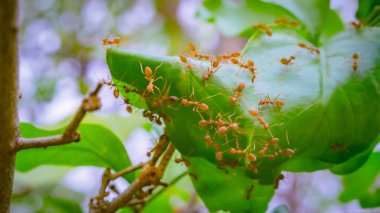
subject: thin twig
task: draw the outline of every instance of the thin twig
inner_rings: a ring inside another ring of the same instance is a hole
[[[86,114],[88,112],[95,111],[101,107],[101,103],[98,94],[104,82],[99,82],[97,86],[94,91],[90,92],[82,102],[74,117],[67,127],[62,136],[54,136],[39,138],[22,138],[20,137],[15,147],[16,151],[24,149],[37,148],[52,146],[62,145],[67,144],[73,142],[78,142],[80,139],[80,133],[76,131],[80,123]]]
[[[154,186],[159,185],[163,185],[161,179],[166,168],[175,150],[174,146],[170,143],[166,149],[158,167],[152,165],[152,161],[148,161],[150,162],[144,166],[143,170],[140,174],[138,178],[128,187],[128,189],[121,193],[118,197],[114,199],[104,211],[104,212],[109,213],[113,213],[118,209],[126,205],[133,197],[136,192],[140,190],[145,186],[154,185]]]
[[[144,180],[140,178],[137,178],[127,189],[127,190],[120,194],[117,198],[112,201],[108,207],[104,212],[108,213],[112,213],[114,212],[121,207],[125,205],[128,201],[132,199],[133,195],[138,191],[144,186]]]
[[[143,167],[146,163],[139,163],[139,164],[129,167],[118,172],[110,175],[110,180],[114,180],[121,176],[122,176],[135,171]]]
[[[186,176],[187,172],[188,171],[186,171],[182,173],[172,180],[168,185],[168,187],[160,189],[161,190],[151,196],[149,199],[149,202],[151,202],[161,194],[167,189],[172,186],[177,182],[182,179],[182,178]]]

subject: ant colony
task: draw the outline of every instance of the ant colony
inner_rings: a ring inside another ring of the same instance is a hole
[[[212,157],[215,163],[226,172],[225,167],[245,169],[255,176],[259,173],[264,162],[287,159],[295,154],[295,150],[291,148],[288,137],[284,140],[272,135],[270,124],[264,118],[264,109],[271,108],[265,106],[271,106],[276,109],[277,114],[285,106],[285,102],[276,98],[272,98],[268,95],[258,101],[255,106],[245,106],[243,100],[244,96],[249,95],[249,91],[254,87],[258,69],[252,59],[244,60],[239,52],[217,55],[216,56],[200,53],[194,43],[189,43],[188,48],[188,53],[180,55],[177,60],[182,70],[182,77],[191,72],[199,72],[203,69],[194,70],[195,65],[194,61],[198,60],[207,65],[201,73],[197,73],[199,77],[199,85],[195,86],[211,87],[218,76],[215,75],[223,65],[235,66],[242,72],[246,72],[249,77],[245,82],[237,82],[225,97],[228,110],[224,112],[219,110],[214,113],[213,98],[219,94],[210,94],[200,99],[196,98],[193,85],[189,86],[193,88],[191,95],[180,96],[171,93],[169,80],[164,78],[162,68],[164,64],[144,66],[140,63],[140,70],[143,81],[143,86],[132,83],[132,87],[120,86],[111,81],[104,83],[112,88],[115,99],[120,97],[119,93],[124,94],[134,93],[143,98],[148,105],[148,109],[144,110],[142,115],[158,125],[170,125],[172,117],[167,116],[170,110],[183,110],[187,113],[193,113],[198,119],[196,126],[202,134],[203,148],[214,153]],[[271,25],[260,24],[252,27],[263,32],[272,37]],[[292,55],[288,58],[280,58],[280,63],[286,66],[293,64],[296,57]],[[109,39],[103,39],[103,45],[116,45],[120,43],[120,38]],[[276,24],[296,27],[298,23],[285,20],[277,20]],[[188,167],[192,165],[189,161],[183,157],[174,159],[176,163],[180,163]],[[247,134],[247,130],[252,130],[253,127],[264,133],[258,136]],[[314,53],[319,54],[318,50],[299,43],[299,47]],[[125,97],[126,111],[133,112],[129,99]],[[247,200],[251,197],[252,186],[247,192]],[[246,111],[238,113],[239,105]],[[159,145],[153,149],[163,149]],[[358,56],[352,58],[357,61]],[[147,154],[151,156],[153,150]],[[278,181],[274,181],[277,186]]]

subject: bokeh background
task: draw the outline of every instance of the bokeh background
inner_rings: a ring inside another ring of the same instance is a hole
[[[177,55],[183,53],[191,40],[203,51],[214,54],[241,50],[247,40],[240,38],[228,38],[219,33],[216,27],[197,17],[197,11],[202,4],[202,0],[115,0],[111,1],[101,0],[79,0],[75,1],[53,0],[22,0],[20,6],[20,83],[22,95],[19,105],[20,122],[32,122],[41,127],[51,128],[63,125],[80,104],[84,94],[102,79],[111,79],[105,59],[105,49],[102,45],[102,38],[114,35],[123,37],[122,47],[135,51],[163,55]],[[74,168],[53,166],[43,166],[26,173],[16,172],[13,198],[11,212],[23,213],[34,212],[71,212],[87,212],[90,197],[96,195],[100,184],[103,169],[92,167],[78,167]],[[357,201],[343,204],[337,200],[342,189],[341,178],[326,171],[319,171],[311,173],[285,174],[285,178],[280,185],[269,206],[268,213],[279,205],[284,204],[293,212],[347,212],[358,213],[380,212],[380,209],[361,209]],[[103,88],[100,95],[103,105],[101,110],[88,116],[86,122],[102,123],[112,129],[123,140],[133,164],[147,160],[146,152],[151,149],[161,130],[143,119],[138,112],[131,114],[127,113],[120,100],[115,100],[111,89]],[[183,212],[189,208],[197,212],[208,212],[194,191],[189,178],[185,176],[167,193],[158,196],[153,204],[147,206],[146,212],[168,212],[172,211]],[[358,4],[356,0],[331,0],[331,7],[339,12],[344,22],[348,23],[355,20],[355,14]],[[172,163],[164,179],[170,181],[185,170],[184,166]],[[122,191],[129,185],[125,180],[117,180],[116,187]],[[380,187],[380,177],[374,186]]]

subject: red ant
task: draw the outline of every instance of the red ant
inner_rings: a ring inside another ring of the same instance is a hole
[[[223,159],[223,153],[221,152],[219,144],[218,144],[214,141],[212,140],[210,135],[208,134],[205,136],[206,144],[212,146],[215,150],[215,157],[218,161],[222,161]]]
[[[272,32],[267,25],[264,25],[264,24],[260,22],[261,23],[259,23],[255,25],[253,25],[253,28],[254,30],[257,29],[263,30],[268,36],[272,36]]]
[[[298,22],[296,21],[291,21],[284,19],[278,19],[274,22],[277,24],[287,25],[290,26],[294,27],[298,26]]]
[[[229,59],[233,57],[239,57],[240,55],[240,53],[239,52],[235,52],[230,54],[224,55],[219,55],[216,57],[218,61],[222,61],[224,59]]]
[[[259,105],[263,105],[270,104],[274,106],[280,107],[284,106],[285,102],[280,100],[277,100],[277,96],[275,99],[271,100],[268,94],[267,96],[266,94],[265,99],[263,99],[259,100]]]
[[[140,63],[141,70],[144,75],[145,79],[147,79],[149,82],[146,88],[146,92],[147,91],[150,93],[154,93],[154,88],[157,88],[159,91],[159,88],[158,87],[154,85],[154,82],[162,78],[162,76],[158,78],[155,79],[154,76],[157,71],[163,64],[160,65],[156,67],[153,75],[153,72],[151,68],[147,66],[147,68],[146,66],[143,72],[142,64]]]
[[[258,173],[258,170],[256,166],[249,164],[248,163],[248,168],[251,169],[252,172],[256,174]]]
[[[253,66],[255,65],[253,61],[252,60],[248,60],[246,64],[245,64],[236,58],[235,57],[231,57],[230,60],[233,64],[239,65],[241,68],[248,69],[251,73],[252,74],[251,81],[253,83],[256,77],[256,72],[255,74],[256,68]]]
[[[189,161],[183,158],[175,158],[175,162],[178,163],[182,163],[183,162],[187,168],[188,167],[192,164],[189,162]]]
[[[119,37],[115,37],[114,39],[110,39],[106,38],[103,39],[103,45],[115,45],[120,43],[121,42],[121,38]]]
[[[219,144],[212,140],[210,135],[208,133],[205,137],[206,144],[211,146],[217,150],[219,150],[220,147]]]
[[[285,65],[289,65],[293,64],[293,62],[296,58],[296,57],[292,55],[292,57],[291,55],[288,59],[286,58],[280,58],[279,60],[281,64]]]
[[[207,68],[207,69],[206,73],[202,76],[202,81],[205,82],[212,76],[212,74],[216,73],[217,71],[220,67],[220,63],[217,59],[216,61],[212,61],[211,63],[211,67]]]
[[[152,107],[157,107],[161,106],[164,102],[173,103],[177,102],[179,100],[178,97],[174,96],[163,96],[161,97],[157,100],[151,102]]]
[[[231,99],[231,103],[234,104],[237,102],[238,98],[241,94],[245,87],[245,84],[244,83],[240,83],[236,89],[234,94]]]
[[[257,159],[257,158],[254,154],[250,153],[246,153],[248,154],[246,155],[249,161],[251,162],[255,162]]]
[[[247,111],[249,112],[249,114],[253,117],[257,119],[263,127],[263,128],[267,130],[269,129],[269,125],[263,120],[263,118],[258,115],[257,111],[251,109]]]
[[[289,148],[285,150],[285,155],[289,157],[293,156],[295,153],[296,152],[292,149]]]
[[[310,51],[312,53],[320,54],[320,53],[319,49],[310,47],[308,46],[304,43],[301,42],[297,44],[299,47]]]
[[[116,45],[120,44],[123,39],[124,41],[124,38],[119,37],[115,37],[112,39],[110,39],[108,38],[110,34],[108,35],[104,38],[102,40],[102,45]]]
[[[190,106],[192,105],[196,107],[197,108],[198,108],[202,111],[207,111],[209,109],[208,105],[204,103],[200,103],[196,101],[190,101],[186,99],[182,99],[181,103],[185,106]]]
[[[107,81],[103,80],[99,83],[104,84],[110,86],[110,89],[114,88],[113,93],[113,94],[116,99],[118,98],[120,94],[118,89],[116,85],[111,81],[105,82]]]
[[[358,53],[354,53],[352,56],[353,61],[352,66],[353,70],[356,71],[358,70],[358,64],[359,54]]]
[[[353,21],[349,23],[357,30],[361,29],[363,25],[363,22],[362,21],[356,22]]]
[[[218,115],[219,119],[217,122],[217,124],[219,127],[217,130],[217,134],[219,135],[223,135],[227,134],[228,131],[233,130],[238,132],[239,134],[238,128],[239,130],[239,124],[235,121],[233,122],[231,118],[232,115],[233,117],[233,114],[228,117],[228,122],[222,120],[222,115],[220,114]],[[235,120],[239,118],[238,116]]]
[[[180,55],[180,59],[182,63],[186,64],[186,68],[190,70],[191,69],[193,69],[193,67],[188,61],[186,57],[182,55]]]
[[[246,155],[247,153],[247,151],[249,147],[248,147],[244,150],[243,150],[232,148],[229,149],[229,153],[235,155]]]
[[[193,43],[189,43],[189,49],[190,53],[192,56],[197,58],[200,59],[210,60],[211,56],[204,54],[202,54],[196,51],[196,47]]]

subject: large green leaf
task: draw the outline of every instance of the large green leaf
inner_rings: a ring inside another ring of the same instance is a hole
[[[204,139],[207,134],[220,145],[225,161],[238,163],[231,173],[238,173],[234,181],[244,183],[246,177],[259,180],[261,184],[269,184],[275,181],[281,170],[285,169],[293,171],[312,171],[340,166],[336,173],[343,174],[353,171],[361,166],[365,160],[361,157],[355,157],[367,152],[372,147],[380,131],[380,70],[378,62],[380,57],[380,28],[352,30],[338,34],[330,39],[319,49],[320,54],[313,53],[296,45],[301,41],[310,47],[316,48],[299,34],[292,31],[281,29],[274,31],[273,36],[269,37],[260,32],[253,35],[242,54],[243,61],[254,60],[257,68],[257,77],[255,83],[251,83],[251,73],[229,63],[223,64],[218,71],[204,84],[201,79],[210,63],[205,61],[189,60],[195,66],[194,71],[186,71],[178,57],[162,57],[133,53],[121,49],[113,48],[107,51],[107,60],[113,78],[117,79],[118,89],[132,88],[142,92],[146,90],[148,83],[139,65],[155,68],[162,64],[154,75],[157,79],[154,84],[159,90],[155,88],[155,93],[148,96],[139,96],[134,100],[141,106],[145,106],[154,112],[165,114],[172,122],[166,122],[167,134],[179,151],[185,156],[202,158],[213,164],[220,165],[215,156],[215,149],[208,147]],[[229,117],[239,123],[239,132],[230,131],[226,136],[216,135],[216,128],[201,128],[198,123],[202,119],[215,119],[220,112],[226,121]],[[260,106],[260,115],[270,124],[270,132],[266,131],[257,121],[248,114],[248,109],[257,109],[259,100],[267,96],[285,101],[285,105],[282,109]],[[160,99],[160,95],[174,96],[207,104],[210,110],[203,112],[195,107],[184,106],[181,102],[156,104]],[[258,169],[257,175],[251,171],[246,158],[240,158],[228,153],[230,148],[245,148],[249,146],[248,151],[257,155],[259,160],[254,164]],[[271,134],[280,139],[279,146],[282,151],[288,148],[296,150],[295,158],[290,158],[276,151],[276,146],[270,146],[266,156],[262,157],[257,154],[271,138]],[[230,99],[239,83],[244,83],[246,87],[238,104],[232,105]],[[218,207],[208,203],[213,190],[202,196],[209,208],[235,209],[234,206],[227,207],[222,204]],[[279,62],[279,58],[289,58],[293,54],[296,58],[293,64],[284,65]],[[358,69],[353,71],[352,65],[354,52],[359,54]],[[278,157],[271,161],[268,155],[277,153]],[[222,175],[209,169],[208,175]],[[246,190],[244,186],[238,185],[236,190]],[[256,192],[265,197],[270,192]],[[198,184],[202,185],[209,181],[201,179]],[[192,162],[200,167],[208,164]],[[241,206],[246,206],[242,200]]]
[[[224,1],[205,1],[204,8],[200,9],[200,13],[203,18],[213,21],[217,26],[221,32],[227,35],[251,35],[253,31],[252,26],[260,22],[267,24],[273,24],[278,18],[298,21],[301,26],[297,27],[290,27],[290,28],[307,37],[313,43],[318,44],[320,40],[325,40],[344,29],[343,24],[338,14],[329,8],[329,0],[310,0],[306,1],[302,0],[247,0],[242,2]],[[272,28],[277,28],[274,24]]]
[[[360,205],[364,208],[371,208],[380,206],[380,188],[375,189],[371,189],[374,185],[376,181],[380,174],[379,161],[380,163],[380,153],[378,152],[372,154],[366,163],[359,169],[353,173],[344,176],[343,181],[344,189],[340,196],[340,200],[343,202],[348,202],[355,199],[359,199]]]
[[[102,126],[93,124],[84,124],[82,123],[79,128],[79,132],[81,133],[81,141],[77,143],[72,143],[60,146],[53,146],[45,148],[41,148],[22,150],[17,153],[16,166],[16,170],[25,172],[42,165],[56,165],[79,166],[87,166],[108,167],[117,171],[132,165],[121,141],[108,129]],[[40,129],[28,123],[21,123],[20,130],[22,137],[27,138],[47,137],[62,134],[65,129],[49,130]],[[133,175],[128,176],[128,180],[132,180]]]

